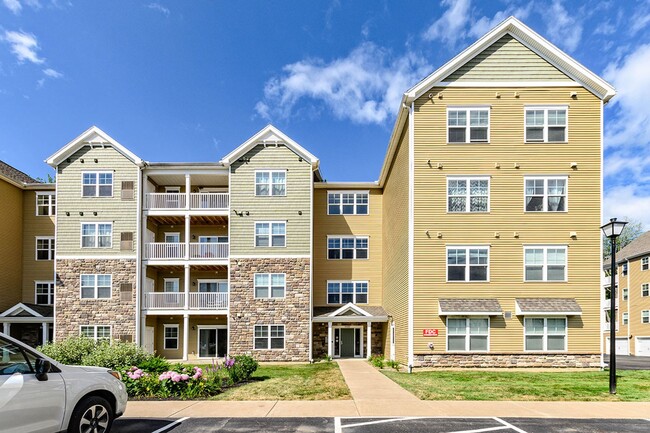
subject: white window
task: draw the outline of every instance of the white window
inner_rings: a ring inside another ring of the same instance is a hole
[[[286,287],[286,277],[284,273],[256,273],[254,276],[254,292],[255,298],[284,298]]]
[[[629,294],[628,288],[623,288],[622,292],[623,300],[628,300]]]
[[[110,342],[111,338],[111,327],[106,325],[82,325],[80,328],[80,336],[92,339],[98,342],[103,341]]]
[[[369,196],[369,192],[342,191],[340,192],[328,192],[328,215],[368,215]]]
[[[164,278],[163,283],[163,288],[164,292],[173,293],[178,293],[179,291],[179,278]]]
[[[650,257],[643,257],[641,263],[642,271],[645,271],[649,269],[650,261]]]
[[[36,192],[36,216],[52,216],[56,214],[56,206],[55,204],[56,196],[54,192]]]
[[[53,237],[36,237],[36,260],[53,260],[55,253],[55,241]]]
[[[567,327],[566,318],[525,318],[525,351],[566,351],[566,338],[567,334],[566,329]]]
[[[567,142],[567,107],[525,107],[525,142]]]
[[[646,283],[642,285],[641,295],[642,297],[646,297],[650,296],[650,284]]]
[[[641,321],[643,324],[647,324],[650,323],[650,310],[643,310],[641,313]]]
[[[284,349],[284,345],[285,329],[284,325],[255,325],[254,330],[254,349]]]
[[[368,281],[327,281],[327,300],[328,304],[345,304],[349,303],[362,304],[368,304]]]
[[[112,248],[112,223],[81,223],[81,248]]]
[[[481,142],[485,143],[489,141],[489,108],[480,108],[448,108],[447,112],[448,134],[448,143],[470,143]]]
[[[82,274],[80,278],[81,294],[81,299],[111,299],[112,275],[110,274]]]
[[[82,172],[82,197],[112,197],[113,193],[113,172]]]
[[[286,222],[255,222],[255,247],[286,247]]]
[[[179,338],[179,325],[173,324],[164,324],[164,350],[177,350],[179,346],[178,342]]]
[[[489,348],[489,318],[453,318],[451,317],[447,319],[447,351],[481,351],[486,352]]]
[[[529,177],[525,178],[525,212],[563,212],[567,211],[567,176],[560,177]]]
[[[623,276],[628,274],[628,265],[627,263],[623,263],[621,272]]]
[[[54,282],[46,281],[35,281],[35,303],[39,305],[54,305],[54,291],[55,287]]]
[[[328,236],[328,259],[368,259],[368,237],[332,237]]]
[[[455,177],[451,178],[447,178],[447,194],[448,212],[489,212],[489,178],[485,177],[478,177],[458,178]]]
[[[479,246],[463,247],[458,247],[447,247],[447,281],[488,281],[489,277],[489,248]]]
[[[567,281],[567,246],[532,246],[524,248],[524,264],[525,268],[524,275],[524,281]]]
[[[255,171],[255,196],[286,196],[286,170],[268,170],[264,171]]]
[[[622,319],[623,325],[628,325],[629,321],[629,313],[625,312],[622,315]]]

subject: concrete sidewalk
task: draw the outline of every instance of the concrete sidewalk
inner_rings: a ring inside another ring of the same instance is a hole
[[[433,417],[463,417],[468,416],[483,417],[586,418],[650,418],[650,402],[562,402],[504,401],[424,401],[405,390],[382,374],[364,360],[339,360],[338,364],[352,395],[353,400],[300,401],[129,401],[124,417],[151,418],[212,417],[351,417],[355,416],[372,417],[428,416]]]

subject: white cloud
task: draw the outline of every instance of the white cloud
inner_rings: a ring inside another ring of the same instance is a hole
[[[47,76],[51,78],[57,79],[63,77],[63,73],[61,73],[53,69],[49,68],[43,70],[43,73]]]
[[[398,108],[403,92],[414,84],[433,69],[421,57],[409,52],[398,58],[393,58],[389,52],[368,41],[355,48],[347,57],[336,59],[328,63],[320,59],[308,59],[286,65],[281,76],[270,79],[265,86],[263,100],[258,102],[255,107],[257,114],[266,119],[274,117],[286,118],[294,112],[299,101],[303,99],[311,99],[325,104],[337,118],[350,120],[356,123],[365,124],[371,123],[380,124],[392,118]]]
[[[650,227],[650,196],[647,189],[636,185],[627,185],[608,189],[604,195],[604,203],[603,216],[605,221],[612,217],[616,217],[620,218],[624,216],[632,220],[642,222],[643,226],[647,228]]]
[[[45,60],[39,57],[36,51],[40,49],[36,36],[30,33],[26,33],[21,31],[5,31],[4,35],[1,39],[10,44],[12,53],[15,55],[20,63],[24,62],[26,60],[40,65]]]
[[[427,41],[439,40],[454,47],[459,40],[463,40],[467,35],[465,28],[469,20],[470,13],[471,0],[442,0],[440,5],[449,7],[441,17],[432,24],[422,35],[423,39]]]
[[[10,10],[15,14],[19,14],[22,10],[22,6],[19,0],[3,0],[3,4]]]
[[[159,12],[164,14],[167,16],[171,15],[170,14],[170,10],[166,7],[158,3],[152,2],[147,5],[148,8]]]
[[[513,5],[509,5],[506,9],[498,12],[491,18],[484,16],[477,20],[472,22],[468,31],[468,35],[479,38],[510,16],[513,16],[521,21],[525,21],[529,16],[532,10],[533,4],[532,1],[524,6],[518,7],[514,7]]]
[[[633,16],[631,23],[630,30],[633,35],[647,26],[650,21],[650,13],[638,13]]]
[[[543,6],[545,9],[542,14],[547,26],[547,33],[553,42],[567,51],[572,52],[578,47],[582,37],[582,23],[566,10],[563,5],[561,0],[554,0],[550,8]]]

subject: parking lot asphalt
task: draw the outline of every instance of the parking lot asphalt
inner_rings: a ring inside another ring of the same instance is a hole
[[[646,433],[650,431],[650,419],[569,419],[533,418],[464,417],[453,418],[443,417],[377,417],[373,418],[363,417],[335,418],[194,418],[166,419],[146,419],[130,418],[118,419],[113,426],[113,433],[238,433],[247,432],[272,433],[452,433],[474,433],[491,432],[514,433]]]
[[[636,356],[616,355],[617,369],[622,370],[650,370],[650,357],[640,356]],[[609,355],[604,355],[604,362],[609,365]]]

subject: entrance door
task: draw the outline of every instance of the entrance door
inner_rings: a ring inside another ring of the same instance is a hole
[[[149,353],[153,354],[154,352],[154,327],[150,326],[146,326],[145,329],[144,339],[143,346],[145,350]]]
[[[355,337],[353,328],[342,328],[340,331],[341,335],[340,340],[341,348],[340,352],[342,357],[354,357],[355,353],[354,354],[354,349]]]
[[[198,353],[200,358],[206,358],[225,357],[227,350],[227,331],[226,327],[206,327],[198,327],[199,336],[198,341]]]
[[[338,327],[334,329],[334,357],[340,357],[344,358],[359,357],[363,357],[362,348],[363,341],[362,328],[360,327]]]
[[[395,323],[391,321],[390,330],[390,359],[394,361],[395,359]]]

